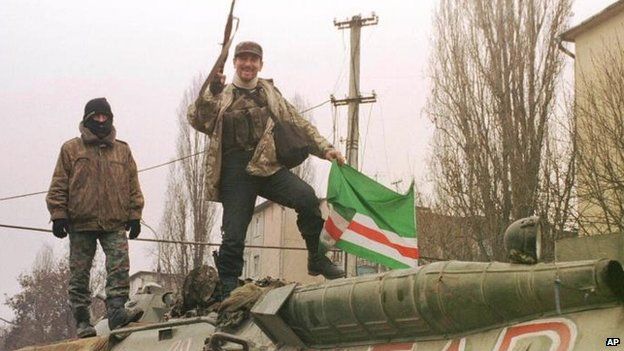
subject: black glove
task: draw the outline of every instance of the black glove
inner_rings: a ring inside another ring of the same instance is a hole
[[[223,90],[225,86],[225,77],[222,72],[218,72],[213,79],[209,84],[209,89],[212,94],[212,95],[216,95],[220,94]]]
[[[224,88],[224,84],[221,82],[217,80],[212,80],[209,85],[209,89],[212,94],[212,95],[216,95],[220,94],[223,90]]]
[[[59,218],[61,219],[57,219],[53,220],[53,224],[52,229],[54,235],[58,238],[62,238],[66,237],[69,230],[69,221],[65,218]]]
[[[141,231],[141,227],[140,220],[136,219],[134,220],[129,220],[125,225],[125,229],[130,231],[129,235],[129,239],[134,239],[138,237]]]

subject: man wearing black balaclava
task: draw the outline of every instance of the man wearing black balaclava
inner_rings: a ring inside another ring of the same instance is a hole
[[[69,235],[70,247],[70,267],[69,298],[79,337],[89,337],[97,334],[90,321],[91,294],[89,290],[90,271],[98,240],[106,256],[107,279],[106,284],[106,302],[108,325],[111,330],[140,319],[143,311],[126,309],[125,305],[129,295],[129,267],[128,244],[125,231],[129,229],[129,239],[139,236],[141,215],[144,202],[138,179],[137,168],[128,144],[116,138],[111,107],[105,98],[94,98],[86,104],[79,128],[82,135],[63,143],[46,200],[53,224],[53,234],[60,239]]]
[[[99,138],[102,139],[109,135],[113,128],[113,115],[110,106],[105,98],[97,98],[89,101],[85,107],[85,114],[83,117],[83,125]]]

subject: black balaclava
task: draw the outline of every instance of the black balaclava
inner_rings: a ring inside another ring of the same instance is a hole
[[[96,98],[89,101],[85,106],[83,118],[83,125],[93,133],[100,138],[103,138],[110,134],[112,128],[113,118],[113,114],[110,106],[105,97],[100,98]],[[102,123],[95,121],[92,117],[97,114],[102,114],[109,117],[106,121]]]

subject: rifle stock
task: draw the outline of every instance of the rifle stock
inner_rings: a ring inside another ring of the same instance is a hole
[[[224,31],[224,34],[221,52],[212,68],[202,86],[200,89],[198,96],[195,103],[196,107],[210,83],[214,78],[217,73],[222,73],[224,69],[225,63],[227,59],[230,47],[234,37],[235,33],[238,28],[238,18],[233,17],[233,11],[236,0],[232,0],[232,1],[228,17]],[[233,24],[234,20],[236,20],[236,26],[232,34]]]

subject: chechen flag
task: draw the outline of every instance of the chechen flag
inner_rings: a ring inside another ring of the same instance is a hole
[[[334,246],[362,258],[393,268],[407,268],[417,266],[417,259],[419,255],[417,244],[417,236],[414,212],[414,198],[413,187],[404,195],[398,194],[355,170],[349,166],[339,166],[334,162],[331,168],[328,185],[327,198],[330,205],[330,213],[321,234],[321,245],[328,249]]]

